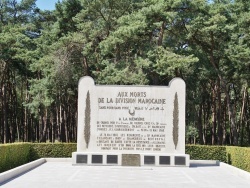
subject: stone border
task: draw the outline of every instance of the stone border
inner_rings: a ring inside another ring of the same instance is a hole
[[[241,177],[245,179],[250,180],[250,173],[246,171],[239,168],[233,166],[226,163],[215,160],[190,160],[190,165],[191,169],[193,167],[197,167],[214,166],[221,166],[222,168],[226,168],[227,170],[231,172],[235,175]]]
[[[32,169],[37,167],[46,162],[46,159],[42,158],[37,160],[36,160],[26,164],[20,166],[10,170],[6,171],[2,173],[0,173],[0,185],[5,182],[20,175],[21,174],[22,174]]]
[[[4,172],[2,173],[0,173],[0,186],[5,182],[10,180],[11,179],[16,177],[43,164],[47,162],[72,162],[72,158],[43,158],[36,160],[26,164],[20,166]]]
[[[47,161],[45,162],[70,162],[71,163],[72,162],[72,158],[43,158]]]
[[[220,164],[221,162],[217,160],[190,160],[190,165],[191,169],[193,167],[198,167],[213,166],[220,166]]]
[[[246,171],[233,166],[225,163],[224,162],[220,162],[220,166],[224,168],[226,168],[230,171],[235,175],[239,176],[245,179],[250,180],[250,173]]]

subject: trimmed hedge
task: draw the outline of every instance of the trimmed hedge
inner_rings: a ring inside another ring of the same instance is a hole
[[[15,143],[13,144],[0,144],[0,173],[19,166],[40,158],[52,157],[55,158],[66,157],[70,157],[72,156],[72,152],[76,151],[76,144],[74,143],[60,143],[56,144],[46,143]]]
[[[226,146],[217,146],[197,145],[186,145],[186,154],[189,154],[191,160],[218,160],[222,162],[224,162],[241,169],[250,172],[250,147],[246,147]]]
[[[236,167],[244,170],[250,172],[250,147],[246,148],[247,147],[238,147],[232,146],[228,146],[226,147],[227,153],[227,163]]]
[[[16,144],[3,144],[5,145],[0,144],[0,173],[5,171],[16,167],[24,164],[30,162],[30,144],[26,143],[18,143]]]
[[[10,144],[0,145],[0,173],[13,168],[40,158],[47,158],[51,157],[56,158],[67,157],[71,157],[73,152],[77,150],[76,143],[59,143],[55,144],[51,143],[20,143],[18,144]],[[220,146],[193,145],[192,145],[186,145],[186,154],[189,154],[191,160],[218,160],[227,163],[244,170],[250,172],[250,147],[246,148],[247,147]]]
[[[70,157],[72,156],[72,152],[74,152],[77,150],[76,145],[76,143],[58,143],[54,144],[48,143],[33,143],[35,144],[31,144],[31,149],[30,156],[31,160],[35,160],[41,158],[63,158]]]
[[[222,162],[227,162],[227,154],[226,147],[224,146],[216,146],[198,145],[186,145],[186,149],[185,153],[190,155],[190,159],[193,160],[218,160]]]

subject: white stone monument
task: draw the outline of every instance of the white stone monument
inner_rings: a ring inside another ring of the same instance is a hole
[[[150,165],[159,166],[189,166],[189,155],[185,154],[185,82],[179,78],[174,78],[169,84],[169,86],[128,86],[106,85],[95,85],[94,80],[87,76],[80,79],[78,91],[78,122],[77,151],[72,154],[73,165],[113,165],[136,166]]]

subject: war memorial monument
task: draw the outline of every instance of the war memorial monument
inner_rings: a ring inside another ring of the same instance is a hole
[[[108,165],[131,166],[142,166],[146,165],[161,166],[189,166],[189,155],[185,153],[185,104],[186,88],[185,83],[181,78],[175,78],[169,82],[169,86],[134,86],[104,85],[95,85],[93,78],[87,76],[80,79],[78,89],[78,120],[77,151],[72,153],[72,161],[73,165]]]

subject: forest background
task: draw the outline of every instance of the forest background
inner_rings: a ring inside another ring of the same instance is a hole
[[[97,84],[140,85],[167,85],[173,77],[181,77],[187,84],[186,108],[186,142],[198,144],[250,146],[250,90],[249,86],[250,78],[250,4],[248,0],[101,0],[63,0],[56,4],[56,9],[52,11],[43,11],[36,7],[35,0],[0,0],[0,143],[27,142],[76,142],[77,128],[77,89],[79,77],[88,75],[93,77]]]

